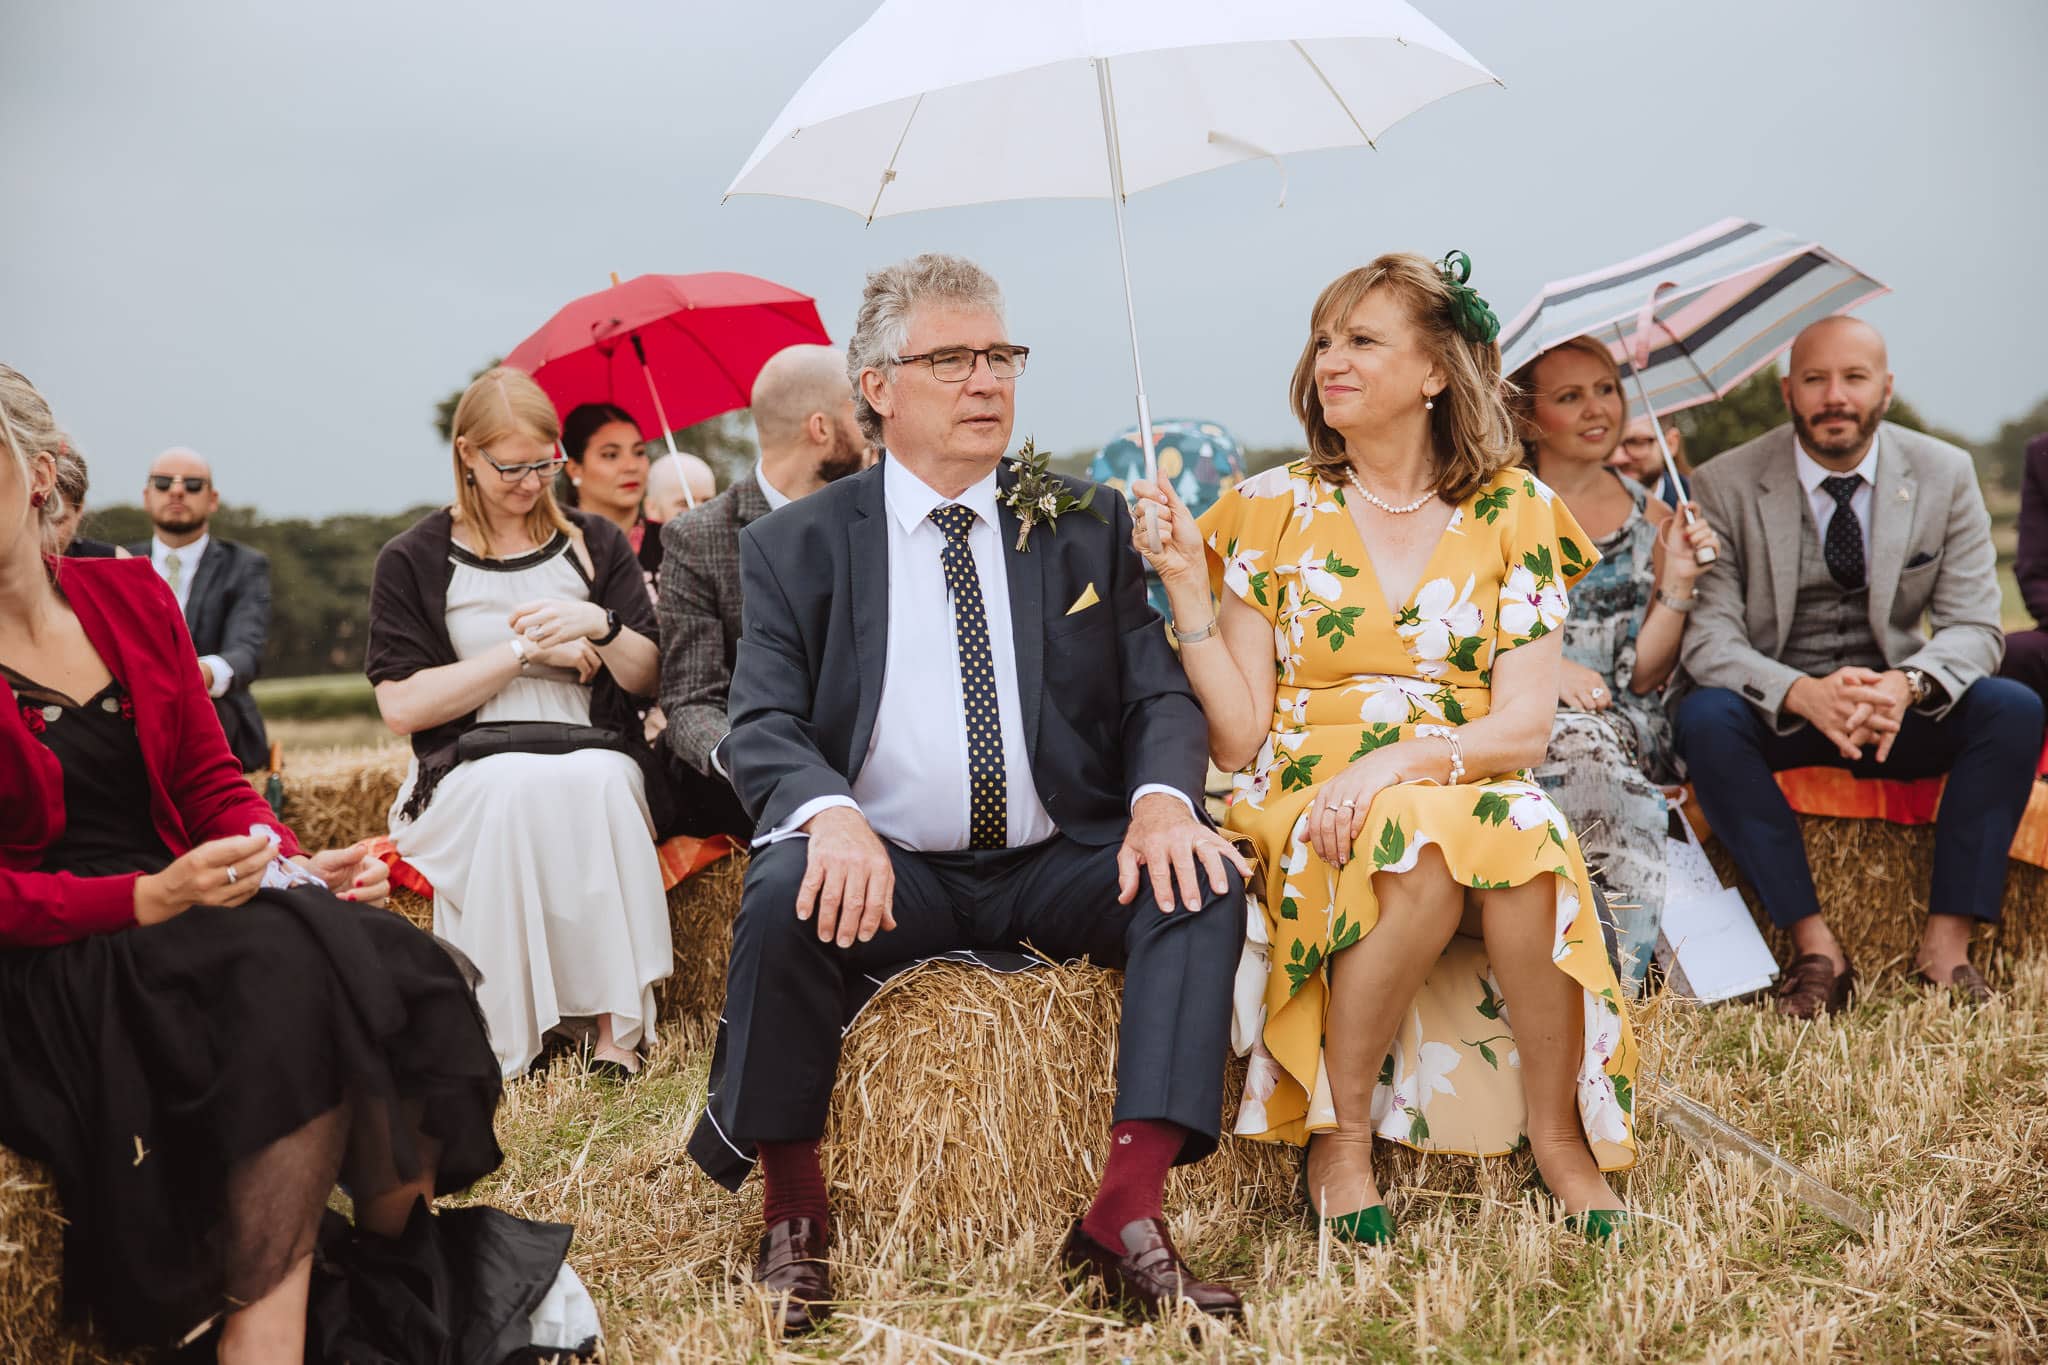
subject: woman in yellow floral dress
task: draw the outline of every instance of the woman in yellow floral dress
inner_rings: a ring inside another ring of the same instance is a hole
[[[1374,1135],[1426,1150],[1493,1156],[1528,1143],[1550,1192],[1588,1237],[1610,1237],[1625,1218],[1602,1172],[1632,1165],[1636,1054],[1575,834],[1526,770],[1542,759],[1557,704],[1566,587],[1591,565],[1589,543],[1561,502],[1512,460],[1517,451],[1500,391],[1497,322],[1463,280],[1470,263],[1456,254],[1440,267],[1412,255],[1388,255],[1335,281],[1318,300],[1292,391],[1311,454],[1240,483],[1196,523],[1169,490],[1136,490],[1159,510],[1163,547],[1148,556],[1168,589],[1185,666],[1208,715],[1212,756],[1236,777],[1227,825],[1256,843],[1268,897],[1252,909],[1236,1010],[1237,1043],[1253,1056],[1237,1134],[1306,1144],[1311,1203],[1336,1235],[1377,1242],[1393,1234],[1370,1164]]]

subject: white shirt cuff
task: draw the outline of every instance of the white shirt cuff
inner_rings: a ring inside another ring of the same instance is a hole
[[[226,695],[232,685],[234,674],[229,664],[219,655],[200,656],[199,662],[211,669],[212,682],[209,692],[210,696],[217,699]]]
[[[839,795],[828,795],[813,799],[799,807],[785,823],[754,839],[752,847],[759,848],[804,834],[802,826],[822,811],[835,807],[860,808],[852,798]]]
[[[708,756],[710,764],[719,777],[724,778],[730,784],[730,776],[721,760],[719,750],[722,745],[723,739],[713,747]]]
[[[1191,816],[1199,818],[1192,801],[1185,793],[1164,784],[1152,783],[1141,785],[1132,796],[1130,804],[1133,810],[1140,799],[1150,794],[1161,793],[1173,796],[1186,806]]]

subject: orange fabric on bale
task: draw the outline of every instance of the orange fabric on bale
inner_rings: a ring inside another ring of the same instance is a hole
[[[657,846],[657,856],[662,872],[665,890],[671,890],[679,883],[737,850],[739,845],[721,833],[704,839],[678,835]],[[387,864],[392,885],[431,899],[435,893],[431,883],[399,856],[392,840],[386,836],[370,841],[368,852]]]

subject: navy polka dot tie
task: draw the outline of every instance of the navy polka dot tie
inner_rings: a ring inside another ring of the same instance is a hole
[[[1863,482],[1861,475],[1824,477],[1820,486],[1836,502],[1836,510],[1829,523],[1824,540],[1824,559],[1831,576],[1845,590],[1852,591],[1864,587],[1866,574],[1861,525],[1851,501]]]
[[[964,699],[969,753],[970,806],[970,848],[997,849],[1007,845],[1007,791],[998,699],[984,600],[968,536],[976,517],[972,509],[956,503],[935,507],[929,516],[947,538],[940,560],[954,606],[958,658]]]

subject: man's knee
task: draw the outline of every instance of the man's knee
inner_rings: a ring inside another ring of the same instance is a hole
[[[1246,892],[1244,880],[1233,865],[1224,866],[1225,890],[1219,893],[1211,888],[1206,872],[1201,873],[1205,896],[1200,910],[1190,917],[1197,922],[1186,927],[1201,943],[1200,951],[1233,957],[1239,953],[1245,934]]]
[[[753,850],[743,887],[740,910],[734,926],[734,946],[737,951],[744,944],[765,944],[785,942],[792,936],[815,935],[812,924],[798,919],[794,910],[808,863],[808,839],[790,838]]]
[[[1965,692],[1969,724],[2017,744],[2030,735],[2039,738],[2044,724],[2044,709],[2041,697],[2024,684],[2005,678],[1988,676],[1976,680]]]
[[[1752,732],[1758,719],[1754,708],[1736,692],[1721,688],[1701,688],[1692,692],[1679,703],[1673,714],[1675,740],[1690,762],[1709,756],[1729,739]]]

